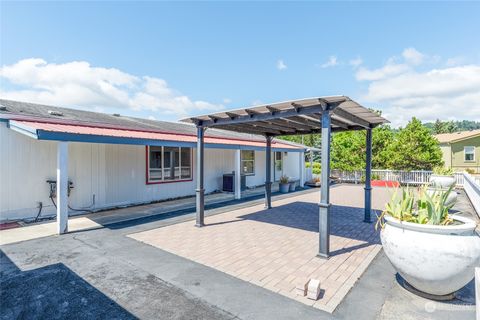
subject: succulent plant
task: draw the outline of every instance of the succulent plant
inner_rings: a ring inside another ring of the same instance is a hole
[[[454,174],[454,171],[450,168],[439,166],[433,168],[433,173],[436,175],[450,176]]]
[[[406,187],[400,191],[396,188],[391,197],[390,201],[386,204],[385,208],[377,218],[376,228],[384,226],[384,217],[387,215],[402,221],[421,224],[442,225],[447,225],[453,222],[448,213],[454,204],[446,205],[449,193],[453,190],[453,185],[447,190],[437,189],[432,195],[427,192],[425,187],[416,192]]]
[[[282,175],[279,180],[279,181],[281,184],[285,184],[289,183],[289,177],[285,175]]]

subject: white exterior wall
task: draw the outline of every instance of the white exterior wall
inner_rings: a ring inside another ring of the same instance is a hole
[[[146,185],[146,155],[145,146],[83,143],[69,143],[69,179],[75,185],[69,198],[69,203],[72,208],[79,208],[91,206],[95,194],[95,209],[101,208],[142,203],[185,196],[194,195],[196,184],[195,149],[193,149],[193,181],[188,181]],[[36,140],[9,129],[0,122],[0,221],[35,217],[38,211],[38,201],[43,203],[42,216],[56,214],[49,196],[49,186],[45,181],[49,179],[56,180],[56,154],[57,142]],[[222,188],[222,177],[224,173],[231,173],[234,169],[234,150],[224,149],[205,149],[205,191],[209,193]],[[246,177],[247,186],[263,185],[265,181],[265,151],[255,151],[255,175]],[[298,177],[298,153],[287,154],[285,165],[286,174],[292,177]]]
[[[287,176],[292,180],[300,180],[299,165],[299,156],[297,152],[293,153],[284,153],[283,156],[283,174]]]

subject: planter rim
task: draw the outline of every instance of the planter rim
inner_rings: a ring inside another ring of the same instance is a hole
[[[455,175],[454,174],[450,175],[433,174],[431,174],[431,176],[440,177],[453,177],[454,179]]]
[[[472,219],[465,217],[453,215],[449,215],[452,219],[464,223],[459,225],[445,225],[447,226],[437,225],[419,224],[410,222],[402,221],[393,217],[389,216],[384,217],[387,224],[401,228],[416,231],[422,232],[437,233],[446,234],[459,233],[463,233],[471,231],[473,232],[477,225]]]

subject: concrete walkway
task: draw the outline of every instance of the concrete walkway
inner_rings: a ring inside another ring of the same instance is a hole
[[[69,232],[83,231],[102,227],[107,225],[154,216],[171,212],[190,212],[195,210],[195,197],[186,197],[184,198],[165,201],[144,205],[140,205],[101,211],[93,213],[73,216],[69,217]],[[13,243],[45,237],[57,235],[57,226],[55,220],[45,220],[37,223],[29,223],[22,226],[22,227],[0,230],[0,245]],[[205,200],[206,208],[218,207],[243,202],[262,197],[264,193],[264,187],[260,187],[242,191],[242,200],[235,200],[233,193],[227,193],[221,192],[206,195]],[[275,183],[272,187],[274,194],[278,195],[278,183]]]
[[[414,296],[399,286],[395,279],[395,271],[381,252],[332,315],[200,264],[131,239],[127,235],[191,220],[194,216],[188,213],[176,214],[171,213],[153,217],[107,225],[103,228],[38,239],[0,246],[0,319],[22,318],[29,319],[62,318],[89,319],[93,318],[192,319],[403,319],[405,313],[411,319],[474,319],[473,305],[433,303]],[[207,210],[208,216],[262,203],[261,199],[248,203],[240,203],[227,207]],[[332,195],[346,198],[351,197],[341,185],[332,188]],[[357,192],[364,192],[359,185]]]

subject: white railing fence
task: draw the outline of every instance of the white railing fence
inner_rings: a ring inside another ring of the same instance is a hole
[[[464,190],[470,200],[478,215],[480,216],[480,176],[473,176],[465,172],[464,174],[463,172],[464,180]]]
[[[394,170],[372,169],[372,180],[396,181],[403,185],[419,185],[428,184],[430,177],[433,173],[432,171],[421,170],[411,171]],[[353,183],[363,183],[365,178],[365,170],[345,171],[333,169],[330,175],[340,182]],[[457,187],[462,187],[464,183],[464,177],[463,173],[455,173],[456,183]],[[310,175],[307,179],[307,181],[312,178],[320,175]]]

